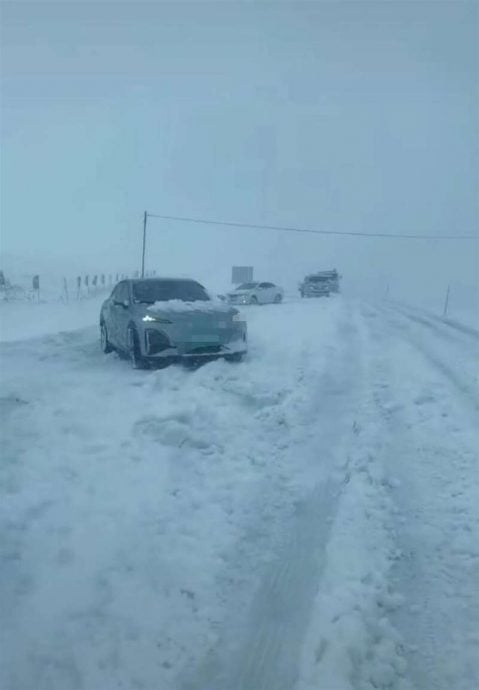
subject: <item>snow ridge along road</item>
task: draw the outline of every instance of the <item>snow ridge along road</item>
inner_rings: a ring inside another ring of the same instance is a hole
[[[416,688],[470,690],[479,686],[479,411],[479,342],[448,325],[432,324],[409,311],[384,309],[363,309],[370,340],[370,350],[375,372],[375,395],[379,413],[389,430],[390,450],[387,467],[392,476],[391,493],[396,512],[395,537],[401,555],[391,574],[391,582],[404,601],[393,617],[393,621],[408,643],[406,650],[409,672]]]
[[[96,327],[2,345],[2,464],[0,470],[0,600],[2,616],[0,686],[11,690],[133,690],[410,690],[472,690],[479,685],[477,663],[479,531],[478,503],[476,342],[469,335],[440,324],[437,331],[397,310],[348,302],[340,298],[247,309],[252,352],[241,366],[216,362],[190,372],[177,367],[155,372],[136,372],[114,355],[105,358],[98,350]]]

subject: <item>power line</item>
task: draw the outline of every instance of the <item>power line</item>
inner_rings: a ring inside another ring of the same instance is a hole
[[[279,226],[247,223],[215,220],[201,218],[173,216],[150,213],[145,214],[149,217],[178,222],[184,222],[198,224],[204,224],[236,228],[251,229],[258,229],[272,231],[326,235],[357,237],[395,238],[406,239],[447,240],[479,240],[479,235],[431,235],[399,233],[385,233],[363,232],[321,230],[308,228]]]

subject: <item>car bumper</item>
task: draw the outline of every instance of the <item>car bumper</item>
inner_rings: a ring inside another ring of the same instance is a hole
[[[172,364],[196,365],[198,364],[216,361],[220,359],[233,359],[240,358],[247,353],[246,343],[242,343],[234,346],[222,346],[219,351],[207,351],[206,349],[202,351],[186,352],[180,353],[177,348],[170,348],[158,354],[146,358],[150,365],[163,367]]]
[[[155,359],[174,357],[181,359],[216,356],[219,357],[237,354],[245,354],[247,351],[247,345],[245,341],[239,341],[225,345],[205,345],[190,349],[183,348],[180,346],[167,348],[158,353],[153,354],[148,356]]]
[[[250,304],[251,302],[251,296],[243,296],[239,297],[237,296],[231,297],[233,296],[227,296],[227,302],[232,305],[241,305],[239,306]]]
[[[247,325],[243,322],[235,328],[224,331],[212,332],[203,338],[189,335],[178,340],[173,338],[172,335],[158,329],[145,329],[142,340],[142,356],[152,360],[181,360],[235,356],[246,353],[247,349]]]
[[[302,293],[307,297],[320,297],[329,296],[329,290],[323,290],[319,291],[315,290],[302,290]]]

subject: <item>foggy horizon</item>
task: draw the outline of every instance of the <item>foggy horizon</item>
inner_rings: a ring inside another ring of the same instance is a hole
[[[73,270],[134,270],[140,267],[143,211],[251,223],[300,226],[333,231],[438,234],[479,234],[478,59],[478,7],[476,3],[244,3],[240,2],[144,3],[6,3],[2,5],[2,154],[1,252],[34,264],[62,264]],[[425,272],[430,275],[424,288],[440,292],[450,280],[477,291],[478,243],[288,235],[149,220],[147,266],[163,273],[227,276],[232,264],[254,264],[258,276],[293,284],[307,271],[336,266],[352,285],[373,290],[390,282],[407,291],[411,281],[420,286]]]

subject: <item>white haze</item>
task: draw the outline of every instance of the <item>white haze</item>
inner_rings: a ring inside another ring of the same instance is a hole
[[[131,270],[139,268],[142,211],[342,231],[441,234],[478,234],[479,190],[478,4],[474,2],[319,2],[23,3],[2,4],[2,253],[39,266],[61,264],[67,270]],[[277,234],[150,220],[147,267],[169,274],[192,274],[216,284],[227,281],[231,263],[255,264],[256,274],[293,287],[305,271],[337,266],[350,290],[384,295],[388,285],[392,296],[439,305],[450,281],[457,298],[474,306],[478,288],[478,242],[436,242]]]

